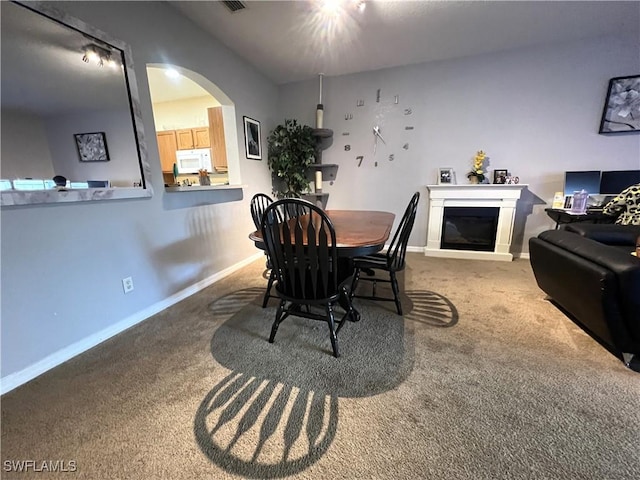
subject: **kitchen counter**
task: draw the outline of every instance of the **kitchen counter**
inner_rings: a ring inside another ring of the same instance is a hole
[[[165,192],[188,192],[203,191],[222,190],[237,189],[241,189],[245,187],[245,185],[214,184],[206,186],[203,186],[195,184],[197,185],[185,186],[175,186],[165,187]]]

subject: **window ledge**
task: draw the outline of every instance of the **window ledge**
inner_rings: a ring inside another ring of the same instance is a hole
[[[144,188],[126,187],[122,188],[75,189],[60,191],[52,189],[48,190],[43,190],[17,191],[13,190],[0,192],[0,206],[15,206],[62,203],[127,199],[134,198],[147,198],[152,197],[153,191],[150,187]]]

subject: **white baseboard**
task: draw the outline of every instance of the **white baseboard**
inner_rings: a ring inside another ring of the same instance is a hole
[[[260,258],[264,256],[263,252],[259,252],[248,258],[231,266],[176,293],[167,298],[148,307],[108,327],[66,347],[19,371],[0,378],[0,396],[12,390],[95,346],[173,305],[224,278]]]
[[[513,259],[520,259],[529,260],[530,258],[529,252],[519,252],[521,253],[513,254]],[[426,252],[426,246],[424,247],[414,247],[408,246],[407,248],[407,252],[424,253]]]

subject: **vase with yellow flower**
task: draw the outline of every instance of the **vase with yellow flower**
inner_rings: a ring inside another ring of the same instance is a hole
[[[475,154],[472,170],[468,172],[467,176],[471,184],[476,184],[484,182],[485,178],[485,170],[484,165],[487,157],[484,151],[480,150]]]

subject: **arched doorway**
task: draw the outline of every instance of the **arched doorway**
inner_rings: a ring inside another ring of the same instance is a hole
[[[215,84],[196,72],[173,65],[165,64],[147,64],[147,72],[162,171],[165,185],[198,183],[198,172],[187,168],[176,168],[183,165],[179,160],[186,155],[185,150],[210,150],[211,168],[207,170],[212,185],[221,184],[240,184],[240,175],[235,106],[229,97]]]

